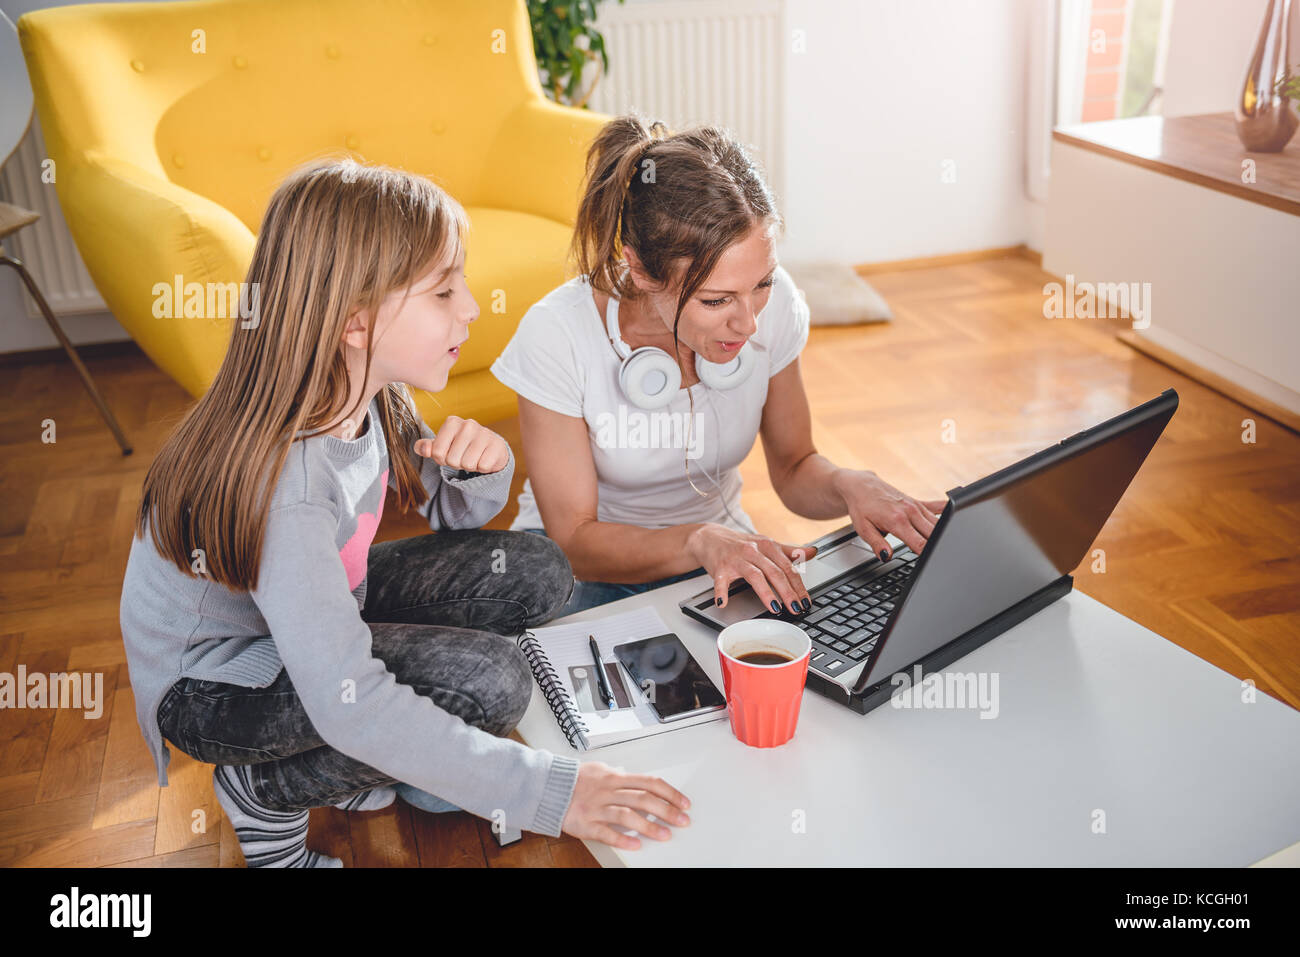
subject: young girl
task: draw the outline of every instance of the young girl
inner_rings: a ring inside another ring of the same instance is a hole
[[[510,636],[551,619],[571,594],[573,574],[560,549],[537,535],[479,529],[506,501],[515,459],[505,440],[475,422],[451,416],[435,435],[419,417],[406,384],[441,391],[478,310],[464,277],[466,217],[459,204],[427,179],[385,167],[343,162],[313,162],[293,172],[270,199],[248,273],[256,315],[233,325],[228,350],[211,386],[169,437],[146,476],[123,587],[121,623],[140,725],[165,786],[169,743],[214,768],[213,786],[250,866],[342,866],[340,861],[305,848],[309,808],[328,804],[361,811],[388,805],[397,791],[445,809],[461,808],[506,827],[639,846],[613,824],[663,839],[669,834],[641,812],[681,824],[685,798],[663,781],[529,748],[506,738],[528,707],[533,681],[526,659]],[[403,510],[416,505],[436,534],[371,545],[390,488]]]
[[[716,126],[695,127],[673,134],[633,112],[610,120],[591,143],[571,249],[579,274],[534,303],[490,371],[517,394],[528,472],[512,529],[535,532],[560,542],[579,581],[563,615],[706,572],[712,577],[716,603],[726,605],[730,583],[743,578],[773,612],[803,615],[811,602],[794,562],[815,553],[759,534],[741,506],[740,466],[761,434],[769,476],[779,498],[792,512],[811,519],[850,517],[861,538],[885,561],[889,559],[888,532],[920,554],[946,502],[913,499],[871,472],[838,467],[816,451],[798,357],[809,335],[810,312],[775,255],[774,240],[784,224],[760,169],[742,145]]]

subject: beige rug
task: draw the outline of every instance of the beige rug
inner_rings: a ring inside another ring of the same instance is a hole
[[[808,303],[811,325],[834,325],[889,321],[894,317],[887,303],[851,266],[825,262],[808,261],[791,263],[782,261],[783,265]]]

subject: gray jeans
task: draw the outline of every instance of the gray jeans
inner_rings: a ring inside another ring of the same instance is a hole
[[[562,550],[547,538],[518,532],[478,529],[440,532],[372,545],[368,552],[367,593],[361,616],[370,625],[373,652],[400,681],[467,723],[499,736],[510,734],[528,707],[533,679],[527,660],[512,637],[554,618],[570,597],[575,578]],[[161,732],[175,746],[202,763],[251,766],[254,793],[268,807],[282,811],[334,805],[368,789],[400,783],[380,771],[334,749],[319,737],[284,669],[265,689],[183,677],[168,690],[157,711]],[[504,562],[503,574],[481,574],[495,560]]]

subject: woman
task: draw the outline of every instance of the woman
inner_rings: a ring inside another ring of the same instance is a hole
[[[517,394],[528,473],[513,528],[548,535],[561,546],[579,581],[562,615],[706,572],[713,578],[716,603],[726,605],[729,584],[742,577],[774,612],[806,613],[812,605],[794,563],[816,552],[759,535],[740,505],[739,466],[761,433],[770,479],[782,502],[795,513],[814,520],[849,516],[860,535],[885,560],[890,556],[884,533],[892,533],[919,554],[945,502],[917,501],[870,472],[838,468],[815,450],[798,356],[808,337],[809,311],[774,254],[773,237],[784,226],[769,189],[745,149],[715,127],[694,128],[672,135],[632,113],[612,120],[599,133],[588,151],[586,178],[570,250],[581,273],[535,303],[490,371]]]

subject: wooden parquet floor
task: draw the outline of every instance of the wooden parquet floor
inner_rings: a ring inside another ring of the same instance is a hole
[[[1106,572],[1076,569],[1076,587],[1215,665],[1300,709],[1300,436],[1114,341],[1122,320],[1044,320],[1042,285],[1052,278],[1027,258],[1015,257],[871,275],[871,280],[896,310],[895,322],[861,328],[815,328],[802,360],[818,449],[838,464],[871,469],[917,498],[933,498],[1174,386],[1181,407],[1095,545],[1106,552]],[[141,481],[163,438],[187,405],[187,396],[133,347],[84,352],[97,383],[136,447],[123,458],[66,358],[0,363],[0,672],[102,671],[106,703],[99,720],[68,709],[0,709],[0,866],[243,866],[242,857],[212,793],[210,768],[172,748],[171,786],[160,789],[136,721],[118,623],[120,591]],[[531,834],[505,850],[497,847],[486,822],[465,813],[429,815],[399,802],[382,811],[350,814],[331,808],[312,810],[310,845],[355,866],[595,866],[580,841]],[[770,487],[758,446],[744,464],[744,506],[765,533],[788,542],[806,541],[840,523],[803,520],[786,512]],[[388,510],[377,538],[385,540],[426,531],[420,519]],[[517,419],[495,425],[520,450]],[[57,442],[39,440],[45,419],[56,421]],[[1255,419],[1255,442],[1243,442],[1243,419]],[[506,528],[515,511],[513,502],[491,525]]]

